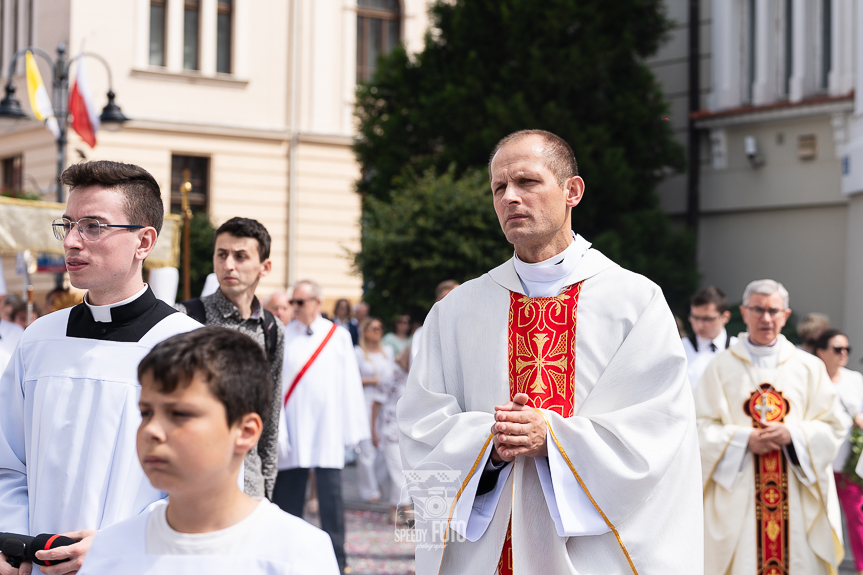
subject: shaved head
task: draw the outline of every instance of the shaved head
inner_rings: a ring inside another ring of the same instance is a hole
[[[578,166],[572,149],[562,138],[548,131],[531,129],[515,132],[505,137],[498,142],[490,156],[488,166],[491,174],[491,164],[496,154],[504,147],[512,143],[516,143],[527,137],[537,136],[543,140],[544,144],[542,155],[543,162],[554,175],[558,184],[562,186],[567,179],[578,175]]]

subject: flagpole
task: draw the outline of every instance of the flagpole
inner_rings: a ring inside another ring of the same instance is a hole
[[[60,178],[65,168],[67,141],[68,91],[68,70],[65,44],[61,42],[57,47],[57,61],[54,67],[55,74],[53,85],[55,108],[54,112],[59,126],[59,135],[56,140],[57,184],[57,203],[65,203],[65,193]]]

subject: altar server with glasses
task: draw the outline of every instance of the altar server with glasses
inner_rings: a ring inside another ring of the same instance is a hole
[[[701,453],[704,490],[705,550],[705,575],[724,575],[805,573],[810,575],[834,573],[843,556],[841,517],[832,466],[833,459],[851,424],[822,361],[791,344],[780,332],[791,313],[787,289],[775,280],[752,281],[744,291],[741,312],[749,333],[740,334],[738,342],[711,361],[694,392]]]
[[[70,191],[64,215],[52,223],[55,236],[62,241],[71,285],[88,291],[82,304],[41,317],[26,330],[0,381],[0,531],[23,534],[62,533],[80,542],[62,549],[68,561],[43,568],[27,563],[13,569],[0,553],[0,575],[37,572],[57,574],[77,571],[97,530],[136,515],[164,496],[149,484],[137,460],[135,438],[139,423],[137,365],[155,344],[175,334],[198,328],[200,324],[157,299],[142,279],[142,263],[152,250],[162,226],[164,209],[158,184],[148,172],[138,166],[107,161],[93,161],[70,166],[60,178]]]
[[[731,316],[726,295],[720,290],[713,286],[709,286],[695,293],[690,300],[689,320],[693,333],[682,340],[687,359],[689,383],[694,390],[707,366],[717,354],[736,343],[737,338],[728,334],[725,328]]]

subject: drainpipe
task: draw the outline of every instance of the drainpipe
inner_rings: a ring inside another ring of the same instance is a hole
[[[699,0],[689,0],[689,23],[688,38],[689,42],[688,57],[689,94],[688,143],[687,205],[687,224],[696,234],[698,227],[699,205],[699,185],[700,155],[699,134],[691,114],[700,109],[700,19]]]
[[[300,9],[302,0],[292,0],[291,30],[291,67],[290,90],[291,99],[290,112],[289,180],[288,185],[288,208],[287,285],[292,286],[297,280],[297,221],[298,189],[297,166],[299,125],[299,78],[300,56]]]

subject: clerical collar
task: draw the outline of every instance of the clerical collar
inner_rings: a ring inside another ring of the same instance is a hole
[[[104,306],[93,306],[83,303],[71,308],[67,322],[66,337],[121,342],[138,342],[156,325],[165,318],[178,311],[157,298],[147,285],[142,294],[134,296],[130,301],[113,304],[110,311],[112,322],[96,322],[91,309]]]
[[[517,274],[526,294],[530,297],[553,297],[558,295],[590,246],[590,243],[580,236],[572,232],[573,240],[565,250],[554,256],[538,263],[525,263],[515,254],[513,262]]]
[[[141,290],[132,296],[119,302],[99,306],[90,304],[88,301],[88,297],[89,293],[84,295],[84,303],[89,309],[92,315],[94,321],[102,323],[112,323],[112,309],[121,306],[128,304],[139,298],[148,290],[149,286],[146,283]]]
[[[747,336],[744,341],[747,349],[752,357],[767,357],[779,354],[780,346],[777,345],[778,341],[778,338],[773,340],[770,344],[764,345],[760,345],[755,343]]]

